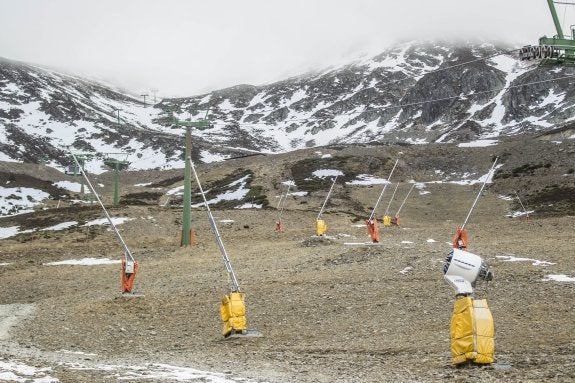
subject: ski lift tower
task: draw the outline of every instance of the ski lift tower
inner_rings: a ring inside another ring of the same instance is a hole
[[[81,182],[80,195],[83,197],[85,193],[84,182],[84,177],[82,177],[82,172],[84,172],[85,165],[86,161],[91,159],[93,155],[88,153],[76,153],[75,156],[76,160],[75,162],[73,156],[72,159],[73,163],[69,165],[66,171],[66,174],[70,174],[74,176],[81,176]]]
[[[127,159],[128,154],[124,153],[105,153],[104,164],[113,169],[114,169],[114,207],[119,207],[119,174],[120,170],[124,170],[128,167],[130,163]],[[117,158],[124,158],[123,160]]]
[[[519,56],[521,60],[541,59],[540,65],[545,66],[575,66],[575,25],[570,25],[570,32],[571,36],[565,36],[554,4],[575,5],[575,3],[547,0],[550,11],[557,33],[555,36],[551,37],[544,36],[540,38],[538,46],[524,46],[520,51]]]
[[[184,180],[183,211],[182,223],[181,246],[191,246],[192,239],[191,218],[191,169],[190,165],[191,161],[191,153],[192,147],[191,128],[194,128],[202,130],[209,128],[209,121],[207,120],[208,108],[203,118],[198,119],[197,121],[179,120],[174,117],[173,120],[174,125],[185,128],[185,157]]]

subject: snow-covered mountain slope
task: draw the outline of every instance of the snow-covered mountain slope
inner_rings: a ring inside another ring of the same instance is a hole
[[[174,119],[197,121],[207,115],[210,127],[193,129],[194,159],[205,163],[251,152],[275,152],[331,144],[376,142],[405,143],[458,142],[531,132],[564,125],[575,119],[575,92],[572,85],[575,68],[539,68],[532,62],[521,62],[512,54],[499,54],[512,48],[490,44],[411,43],[393,47],[374,57],[364,58],[345,65],[263,86],[241,85],[189,98],[165,99],[154,105],[145,105],[139,100],[94,83],[7,60],[0,60],[0,160],[19,160],[35,162],[45,159],[61,166],[70,162],[65,149],[93,153],[127,153],[134,169],[181,167],[184,129],[173,124]],[[102,170],[99,158],[90,163],[89,171]]]

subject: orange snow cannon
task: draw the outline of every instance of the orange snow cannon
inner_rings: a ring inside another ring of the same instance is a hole
[[[275,232],[278,233],[282,233],[283,231],[283,226],[281,221],[277,221],[276,223]]]
[[[365,222],[372,242],[376,243],[379,242],[379,233],[377,221],[377,218],[374,216],[372,220],[367,219]]]
[[[465,228],[458,228],[455,235],[453,242],[453,248],[454,248],[467,251],[468,245],[468,243],[467,232]]]
[[[137,261],[133,261],[124,259],[122,261],[122,294],[132,294],[133,285],[137,271],[138,267]]]

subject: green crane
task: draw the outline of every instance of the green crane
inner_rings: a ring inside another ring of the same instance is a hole
[[[540,38],[538,46],[526,46],[520,49],[519,56],[521,60],[541,59],[540,65],[545,66],[554,66],[558,65],[567,66],[575,66],[575,28],[571,25],[571,36],[565,36],[555,8],[555,3],[570,5],[575,5],[571,3],[556,2],[553,0],[547,0],[550,11],[557,33],[555,36],[551,37],[544,36]]]
[[[179,120],[174,117],[173,120],[174,125],[185,128],[185,157],[184,180],[183,210],[182,225],[181,246],[191,246],[192,239],[191,218],[191,169],[190,165],[191,161],[191,153],[192,147],[191,128],[196,128],[201,130],[209,128],[209,122],[207,119],[209,108],[206,112],[204,117],[196,121],[191,121]]]

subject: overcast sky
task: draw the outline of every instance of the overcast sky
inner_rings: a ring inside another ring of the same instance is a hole
[[[396,42],[407,39],[473,37],[489,40],[503,40],[518,44],[535,44],[542,35],[553,36],[555,32],[546,0],[209,0],[0,0],[0,56],[51,67],[113,84],[137,94],[155,89],[163,96],[190,96],[237,84],[263,84],[349,60],[363,53],[375,54]],[[557,5],[560,20],[565,19],[565,29],[575,22],[575,6]]]

